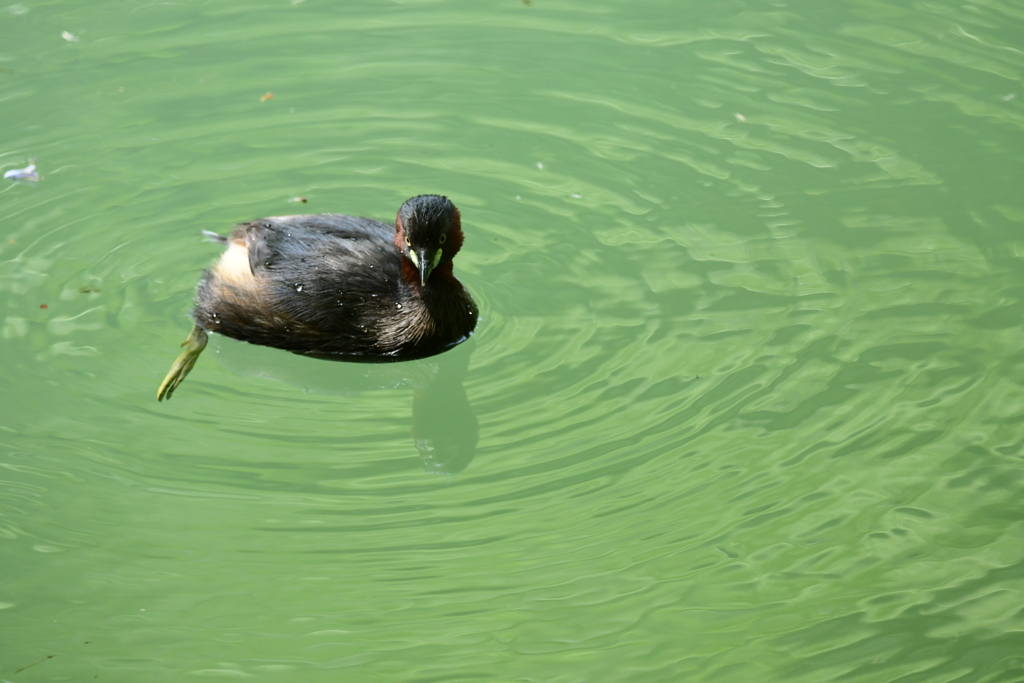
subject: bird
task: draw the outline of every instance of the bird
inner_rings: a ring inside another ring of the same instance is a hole
[[[470,338],[480,316],[473,298],[453,273],[453,258],[464,244],[460,212],[446,196],[427,194],[410,198],[399,207],[394,225],[368,218],[336,214],[318,214],[269,217],[238,224],[228,237],[203,231],[210,240],[225,245],[225,251],[213,267],[205,271],[198,285],[193,311],[194,327],[157,392],[159,402],[171,398],[206,346],[210,332],[311,357],[344,361],[378,363],[421,359],[444,352]]]

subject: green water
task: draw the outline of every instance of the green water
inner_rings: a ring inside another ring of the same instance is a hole
[[[37,161],[43,180],[0,185],[0,681],[172,681],[229,678],[275,681],[822,681],[927,683],[1024,681],[1024,198],[1024,4],[1019,0],[632,2],[617,0],[159,2],[28,0],[0,8],[0,171]],[[443,192],[461,208],[467,241],[454,266],[482,309],[476,336],[438,361],[373,367],[326,363],[216,337],[170,403],[156,403],[155,390],[186,336],[194,282],[220,250],[198,234],[265,215],[330,211],[390,219],[406,197]]]

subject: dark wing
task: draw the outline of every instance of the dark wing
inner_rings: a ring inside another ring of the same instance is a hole
[[[350,353],[380,353],[380,326],[398,310],[397,305],[402,256],[394,244],[394,227],[371,219],[329,214],[265,218],[241,225],[232,233],[231,240],[246,245],[251,270],[263,295],[266,308],[276,312],[275,336],[279,338],[272,343],[258,342],[305,353],[328,352],[341,342]]]
[[[315,214],[264,218],[239,225],[231,235],[231,241],[243,242],[246,246],[252,273],[257,276],[262,270],[273,270],[300,263],[304,264],[311,258],[342,256],[344,260],[374,257],[378,260],[393,250],[394,226],[370,219],[334,214]]]

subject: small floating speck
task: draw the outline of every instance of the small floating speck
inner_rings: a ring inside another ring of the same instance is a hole
[[[260,97],[260,102],[265,102],[271,99],[273,99],[274,95],[270,92],[269,91]]]
[[[580,194],[574,193],[570,195],[572,198],[581,199],[582,197],[582,195]]]
[[[544,167],[543,163],[539,162],[536,165],[538,169],[543,170],[544,168]]]
[[[521,200],[521,196],[520,195],[516,195],[516,197],[514,197],[518,200]]]
[[[747,120],[745,116],[739,113],[735,113],[734,116],[738,121],[742,122],[746,122]]]
[[[4,179],[17,180],[24,180],[34,182],[40,181],[40,177],[37,171],[35,163],[35,159],[30,160],[30,165],[22,169],[13,169],[9,170],[4,173]]]
[[[299,283],[296,283],[295,286],[296,291],[301,292],[303,289],[303,284]]]
[[[1002,97],[1003,101],[1009,101],[1015,98],[1015,93],[1010,93]]]
[[[307,203],[308,198],[304,196],[300,196],[298,197],[293,197],[287,200],[289,204],[290,203]]]
[[[61,35],[63,39],[69,42],[75,42],[76,44],[81,39],[68,31],[63,31]]]

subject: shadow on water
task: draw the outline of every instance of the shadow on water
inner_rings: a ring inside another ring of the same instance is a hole
[[[278,350],[234,341],[213,335],[211,345],[221,365],[233,373],[275,381],[301,389],[304,393],[330,395],[355,399],[370,391],[387,390],[403,391],[411,389],[413,395],[410,433],[426,472],[441,475],[454,475],[466,469],[475,456],[479,437],[479,425],[464,386],[474,343],[471,339],[455,349],[427,359],[408,362],[380,364],[355,364],[308,358]],[[343,412],[346,408],[339,402],[338,411]]]

